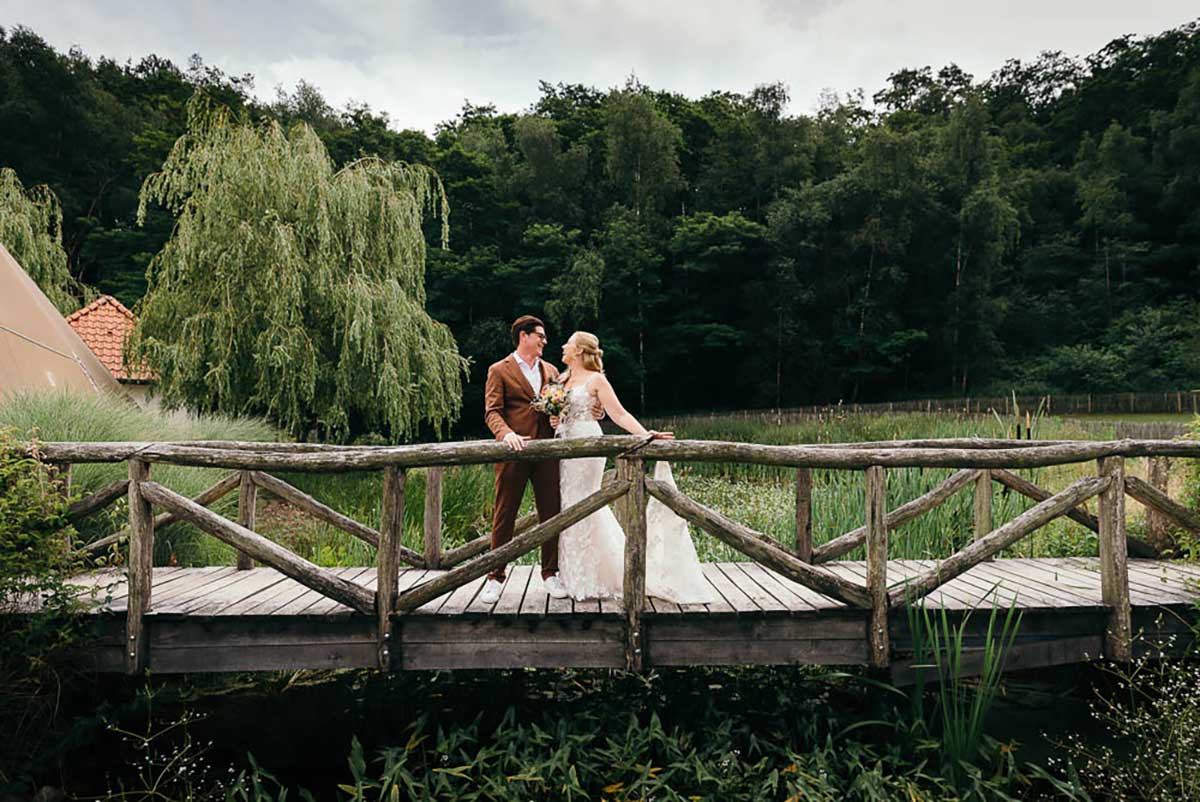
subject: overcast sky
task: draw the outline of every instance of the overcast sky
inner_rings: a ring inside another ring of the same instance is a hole
[[[1122,34],[1153,35],[1198,17],[1196,0],[761,0],[710,3],[703,0],[392,0],[288,0],[98,1],[6,0],[0,7],[0,26],[26,25],[62,51],[76,44],[92,57],[103,55],[122,61],[155,52],[185,67],[191,53],[231,74],[254,74],[256,95],[271,100],[278,85],[291,89],[302,78],[316,85],[336,109],[353,99],[389,113],[394,127],[431,130],[437,122],[453,118],[466,100],[515,112],[525,110],[538,97],[538,81],[581,83],[608,89],[633,72],[646,84],[696,97],[714,90],[748,91],[758,84],[782,80],[791,88],[791,113],[811,113],[823,89],[845,93],[861,87],[869,98],[896,69],[954,62],[981,79],[1011,57],[1029,59],[1048,49],[1084,56]]]

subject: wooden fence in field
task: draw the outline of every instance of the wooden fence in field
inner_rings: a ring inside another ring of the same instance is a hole
[[[156,529],[174,521],[185,521],[236,549],[239,569],[249,569],[255,561],[374,622],[377,666],[398,666],[394,635],[407,616],[433,601],[454,594],[498,567],[515,560],[612,502],[626,532],[623,602],[619,610],[625,667],[637,671],[645,666],[645,617],[664,614],[646,602],[646,503],[650,495],[704,532],[724,542],[802,593],[812,591],[844,611],[863,611],[867,662],[881,668],[890,662],[889,613],[926,596],[986,562],[1056,518],[1067,516],[1099,534],[1100,590],[1105,611],[1104,654],[1112,659],[1130,659],[1132,634],[1128,556],[1154,557],[1155,549],[1125,532],[1124,500],[1127,495],[1179,526],[1200,534],[1200,515],[1171,499],[1163,489],[1124,473],[1129,458],[1200,457],[1200,442],[1123,440],[1107,442],[997,440],[975,438],[784,446],[704,441],[663,441],[624,436],[532,441],[519,453],[492,441],[373,447],[237,442],[147,443],[39,443],[40,457],[66,477],[72,463],[125,462],[128,476],[71,505],[70,516],[77,520],[126,496],[129,508],[129,528],[88,548],[94,552],[128,539],[124,667],[131,674],[147,667],[146,614],[153,608],[151,563]],[[523,518],[511,543],[493,551],[484,536],[452,549],[443,548],[441,526],[441,473],[447,466],[581,457],[612,457],[616,467],[596,492],[545,521]],[[795,470],[796,535],[794,544],[781,544],[647,476],[646,461],[751,463]],[[377,556],[374,587],[366,587],[306,560],[255,531],[255,497],[259,488],[375,547]],[[898,580],[889,576],[889,532],[970,488],[974,493],[974,539],[961,550]],[[355,521],[273,475],[281,471],[320,472],[381,471],[382,517],[378,528]],[[862,471],[867,491],[862,526],[815,546],[812,535],[812,470]],[[958,469],[932,490],[889,511],[885,505],[888,469],[913,467]],[[233,472],[195,498],[186,498],[152,478],[155,463],[228,469]],[[408,549],[401,543],[407,474],[427,469],[423,550]],[[1096,471],[1054,494],[1016,475],[1014,469],[1093,462]],[[992,520],[993,482],[1029,497],[1034,505],[1008,522]],[[832,560],[865,545],[865,574],[860,582],[834,569]],[[236,522],[211,511],[207,506],[237,488],[239,502]],[[403,564],[423,569],[425,580],[404,588],[397,580]],[[1081,505],[1099,496],[1098,515],[1092,515]],[[685,659],[703,664],[703,651]]]
[[[865,403],[849,402],[784,408],[714,411],[664,416],[661,420],[680,421],[714,419],[747,420],[773,424],[795,423],[845,414],[926,413],[989,414],[993,412],[1002,416],[1043,413],[1060,416],[1091,414],[1200,414],[1200,389],[1162,392],[1094,394],[1056,394],[1008,396],[967,396],[956,398],[924,399]]]

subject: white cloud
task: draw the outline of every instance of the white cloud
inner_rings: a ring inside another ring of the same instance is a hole
[[[77,44],[92,56],[104,55],[123,61],[156,52],[183,65],[193,52],[231,74],[254,73],[258,95],[270,100],[278,83],[290,88],[302,77],[320,88],[334,107],[356,99],[389,113],[396,125],[426,129],[457,114],[464,99],[518,112],[536,100],[539,80],[582,83],[602,88],[618,85],[633,71],[648,85],[696,96],[715,90],[747,91],[757,84],[780,80],[791,86],[793,112],[810,112],[823,88],[846,92],[862,86],[870,96],[898,68],[955,63],[982,79],[1011,57],[1030,59],[1046,48],[1084,55],[1125,33],[1154,34],[1189,21],[1196,14],[1193,0],[1157,0],[1154,4],[1088,0],[1011,0],[1007,4],[924,0],[748,0],[729,2],[615,0],[455,2],[451,0],[411,2],[311,0],[261,2],[224,0],[152,5],[124,0],[49,4],[42,0],[11,0],[0,14],[0,25],[26,24],[61,50]]]

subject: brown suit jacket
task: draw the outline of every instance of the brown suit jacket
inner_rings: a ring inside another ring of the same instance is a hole
[[[485,421],[497,440],[501,440],[510,432],[533,438],[551,438],[555,435],[547,416],[533,409],[530,404],[535,398],[533,389],[522,373],[512,353],[503,359],[491,365],[488,370],[485,388]],[[539,362],[543,388],[548,381],[558,378],[558,370],[542,358]]]

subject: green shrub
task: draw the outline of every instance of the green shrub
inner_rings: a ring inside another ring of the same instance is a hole
[[[124,400],[109,395],[23,391],[0,398],[0,423],[47,441],[167,441],[218,440],[269,441],[278,439],[278,434],[267,422],[252,418],[233,418],[222,415],[192,415],[185,412],[144,409]],[[164,564],[173,558],[181,565],[213,565],[233,563],[235,556],[231,548],[183,523],[156,530],[155,564]],[[190,498],[213,484],[230,471],[155,464],[151,478]],[[72,468],[72,487],[83,496],[111,482],[128,476],[126,463],[78,464]],[[126,526],[125,503],[122,499],[103,513],[79,522],[80,540],[86,544]],[[234,492],[213,507],[224,514],[235,514],[236,496]]]
[[[64,583],[72,568],[70,539],[74,532],[65,517],[69,500],[38,458],[37,443],[23,444],[11,428],[0,428],[0,797],[6,788],[19,788],[30,762],[46,748],[70,648],[79,629],[74,589]],[[43,612],[39,615],[28,614],[39,607]]]

